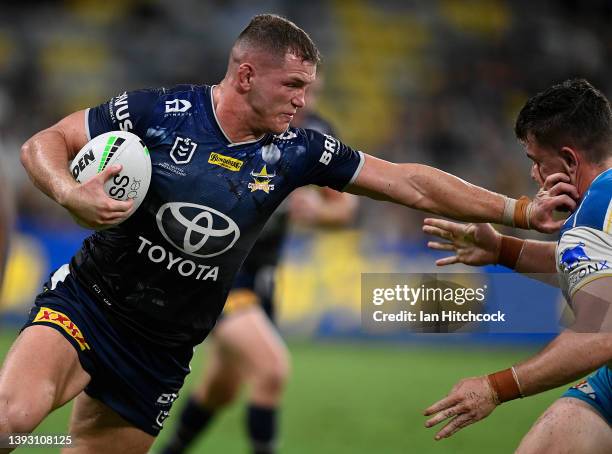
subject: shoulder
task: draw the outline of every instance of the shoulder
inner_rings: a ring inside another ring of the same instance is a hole
[[[602,231],[606,233],[612,233],[612,168],[601,174],[594,180],[577,209],[568,219],[563,226],[561,233],[562,235],[568,231],[579,227],[583,227]]]

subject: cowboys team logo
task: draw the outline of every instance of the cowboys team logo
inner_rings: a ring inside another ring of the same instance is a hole
[[[156,218],[158,227],[164,238],[176,248],[190,255],[204,258],[217,256],[229,250],[236,242],[240,236],[239,226],[229,217],[221,212],[206,206],[184,202],[171,202],[163,205],[159,208]]]
[[[180,137],[176,137],[174,144],[170,152],[170,155],[173,161],[177,164],[186,164],[190,162],[196,149],[198,144],[194,142],[189,138]]]
[[[264,165],[261,171],[257,172],[251,171],[250,175],[254,178],[253,182],[248,184],[248,188],[253,192],[260,190],[265,191],[263,192],[268,193],[274,189],[275,184],[270,184],[271,179],[275,177],[275,173],[268,174],[266,167],[266,165]]]

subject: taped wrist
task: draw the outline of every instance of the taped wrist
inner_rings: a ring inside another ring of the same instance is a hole
[[[501,244],[499,256],[497,262],[499,264],[507,267],[511,269],[515,269],[517,263],[524,245],[525,241],[521,239],[509,236],[502,235],[501,240]]]
[[[517,200],[506,197],[505,200],[504,211],[502,221],[504,225],[526,229],[530,229],[531,200],[526,196],[522,196]]]
[[[510,368],[488,375],[487,378],[494,392],[498,404],[522,397],[520,387],[513,368]]]

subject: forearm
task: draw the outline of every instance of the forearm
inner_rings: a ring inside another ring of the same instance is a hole
[[[390,200],[424,211],[463,221],[503,223],[503,217],[506,197],[471,184],[459,178],[435,168],[418,164],[399,164],[396,170],[399,174],[397,180],[401,183],[394,187],[389,187]]]
[[[605,364],[612,359],[612,335],[607,333],[577,333],[570,331],[564,331],[555,339],[540,353],[528,360],[514,367],[522,392],[524,396],[535,394],[566,384],[580,378]]]
[[[33,183],[43,192],[52,199],[62,205],[66,194],[78,184],[69,172],[69,161],[71,157],[66,141],[62,133],[55,129],[47,129],[36,134],[23,145],[21,151],[21,162]]]

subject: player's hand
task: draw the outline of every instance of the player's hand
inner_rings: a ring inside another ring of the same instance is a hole
[[[560,229],[565,221],[564,219],[558,220],[553,219],[553,211],[568,211],[573,212],[576,208],[579,197],[578,191],[571,183],[568,175],[561,173],[557,173],[548,176],[528,208],[529,224],[534,229],[544,233],[553,233]]]
[[[449,437],[461,429],[486,417],[497,407],[497,401],[494,392],[485,376],[464,379],[454,386],[448,395],[425,410],[424,416],[433,416],[425,422],[425,427],[429,428],[448,420],[447,424],[434,436],[436,440]]]
[[[423,228],[424,233],[437,236],[446,241],[431,241],[426,244],[429,248],[446,251],[452,251],[456,254],[436,261],[437,267],[459,263],[475,266],[479,266],[497,263],[501,245],[501,235],[489,224],[464,224],[433,218],[425,218]]]
[[[86,228],[98,230],[105,229],[117,224],[126,219],[129,215],[133,206],[133,200],[125,201],[116,200],[108,196],[104,188],[104,183],[121,171],[121,165],[114,165],[109,167],[91,179],[81,184],[76,185],[68,191],[61,204],[67,209],[78,224]]]

